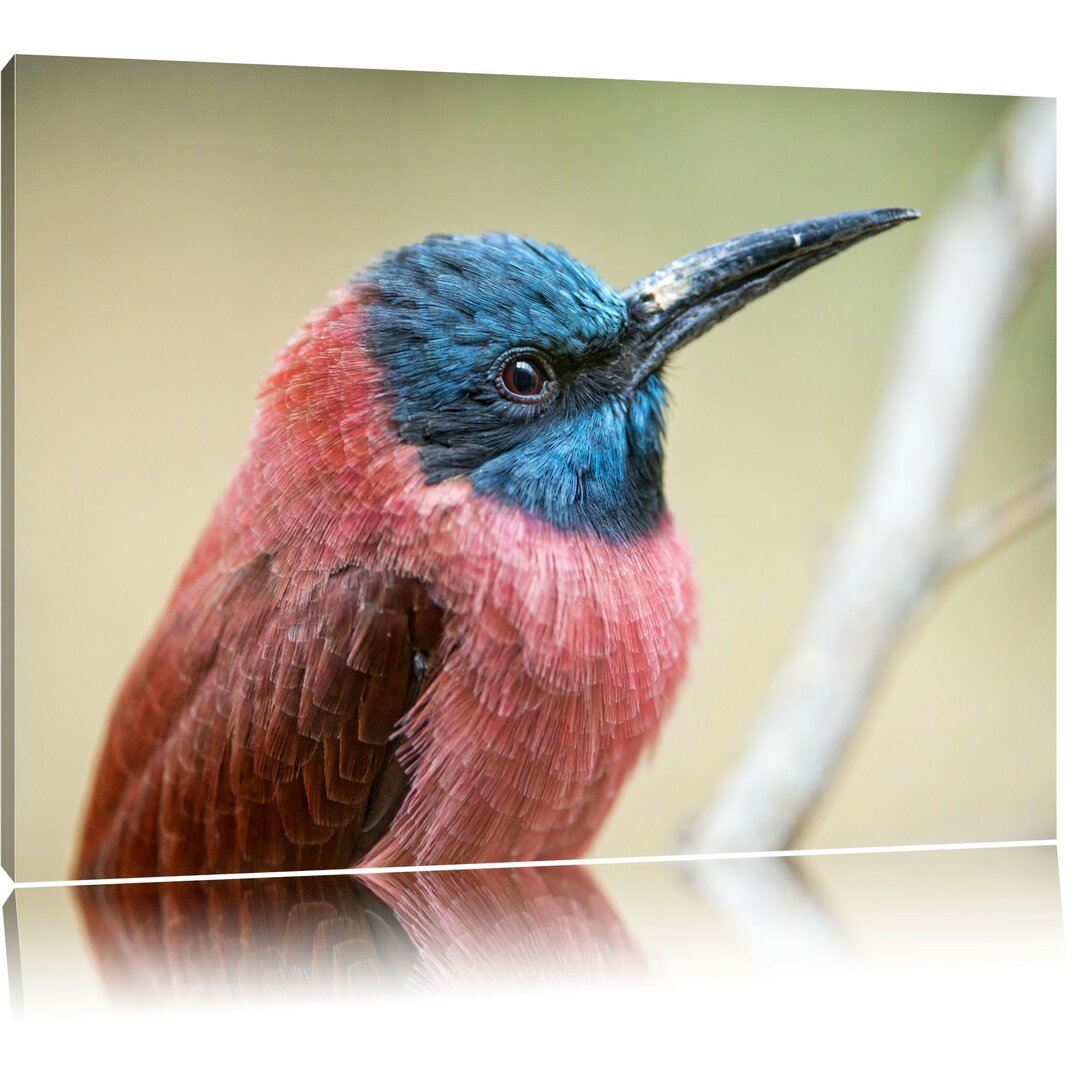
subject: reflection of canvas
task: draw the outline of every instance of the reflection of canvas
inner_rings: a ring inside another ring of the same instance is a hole
[[[815,212],[897,201],[921,207],[928,223],[1009,105],[1002,100],[32,59],[20,70],[18,612],[19,877],[57,878],[69,874],[81,807],[114,692],[244,448],[253,388],[302,309],[384,250],[434,231],[472,233],[498,228],[562,242],[618,286],[687,249],[758,226]],[[759,703],[814,572],[823,541],[846,501],[877,394],[899,288],[918,244],[912,229],[839,259],[702,341],[673,370],[667,498],[693,549],[701,583],[701,637],[679,705],[654,757],[635,775],[590,854],[646,854],[672,850],[679,829],[715,788]],[[938,613],[918,628],[806,840],[823,844],[1037,837],[1053,833],[1053,529],[1045,525],[961,584]],[[1053,454],[1052,275],[1044,275],[1005,355],[963,489],[968,502],[989,497]],[[55,675],[56,626],[81,644],[63,678]]]
[[[311,1001],[323,1008],[338,999],[365,1000],[465,990],[519,994],[546,985],[563,997],[577,987],[625,987],[650,981],[715,993],[727,981],[779,968],[787,985],[794,969],[813,976],[816,987],[838,968],[863,987],[866,975],[932,967],[938,979],[966,968],[1016,978],[1022,969],[1045,981],[1064,952],[1056,854],[1051,848],[1009,848],[731,860],[707,864],[731,884],[727,904],[705,904],[677,864],[653,862],[596,866],[468,870],[367,876],[343,875],[104,885],[20,890],[4,908],[21,949],[11,976],[28,1018],[73,1009],[104,1015],[103,1005],[159,1010],[212,1003],[223,1011],[254,1003]],[[761,899],[760,887],[769,875],[781,878],[783,902],[745,907],[737,898]]]

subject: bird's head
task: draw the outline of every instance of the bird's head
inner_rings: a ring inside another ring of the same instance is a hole
[[[754,233],[683,257],[619,292],[560,248],[496,232],[479,237],[436,236],[384,256],[354,282],[367,313],[366,345],[386,374],[400,437],[418,448],[426,480],[435,484],[452,477],[466,477],[476,490],[569,532],[587,532],[620,542],[648,534],[663,513],[662,466],[665,400],[664,363],[676,350],[761,295],[856,242],[917,216],[911,210],[876,210],[820,218]]]

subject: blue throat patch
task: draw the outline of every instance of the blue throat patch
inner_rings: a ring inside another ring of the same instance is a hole
[[[650,533],[664,510],[662,479],[665,389],[658,372],[632,387],[619,349],[628,314],[624,300],[590,269],[560,249],[502,233],[475,237],[436,236],[384,256],[353,283],[368,310],[367,346],[387,371],[394,398],[394,415],[404,441],[418,446],[427,479],[433,484],[452,476],[469,476],[474,488],[570,532],[590,532],[613,541],[628,541]],[[554,378],[554,391],[538,404],[510,400],[497,387],[508,350],[529,349],[541,355]]]

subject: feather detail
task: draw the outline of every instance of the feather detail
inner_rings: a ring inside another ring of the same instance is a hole
[[[643,751],[653,742],[684,674],[695,625],[695,592],[689,551],[666,513],[648,534],[618,545],[596,534],[565,531],[476,490],[462,477],[427,484],[417,448],[400,442],[382,370],[363,349],[364,313],[347,292],[311,319],[278,359],[264,386],[252,444],[117,702],[90,805],[78,871],[79,877],[296,869],[352,865],[453,863],[582,855]]]

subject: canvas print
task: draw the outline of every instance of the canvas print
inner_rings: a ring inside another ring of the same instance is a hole
[[[5,695],[5,864],[17,882],[444,865],[880,844],[1045,839],[1054,836],[1054,103],[1000,98],[25,57],[5,72],[5,164],[16,181],[5,226],[13,239],[15,334],[5,357],[5,407],[14,422],[13,474],[4,483],[14,522],[4,610],[17,642]]]

